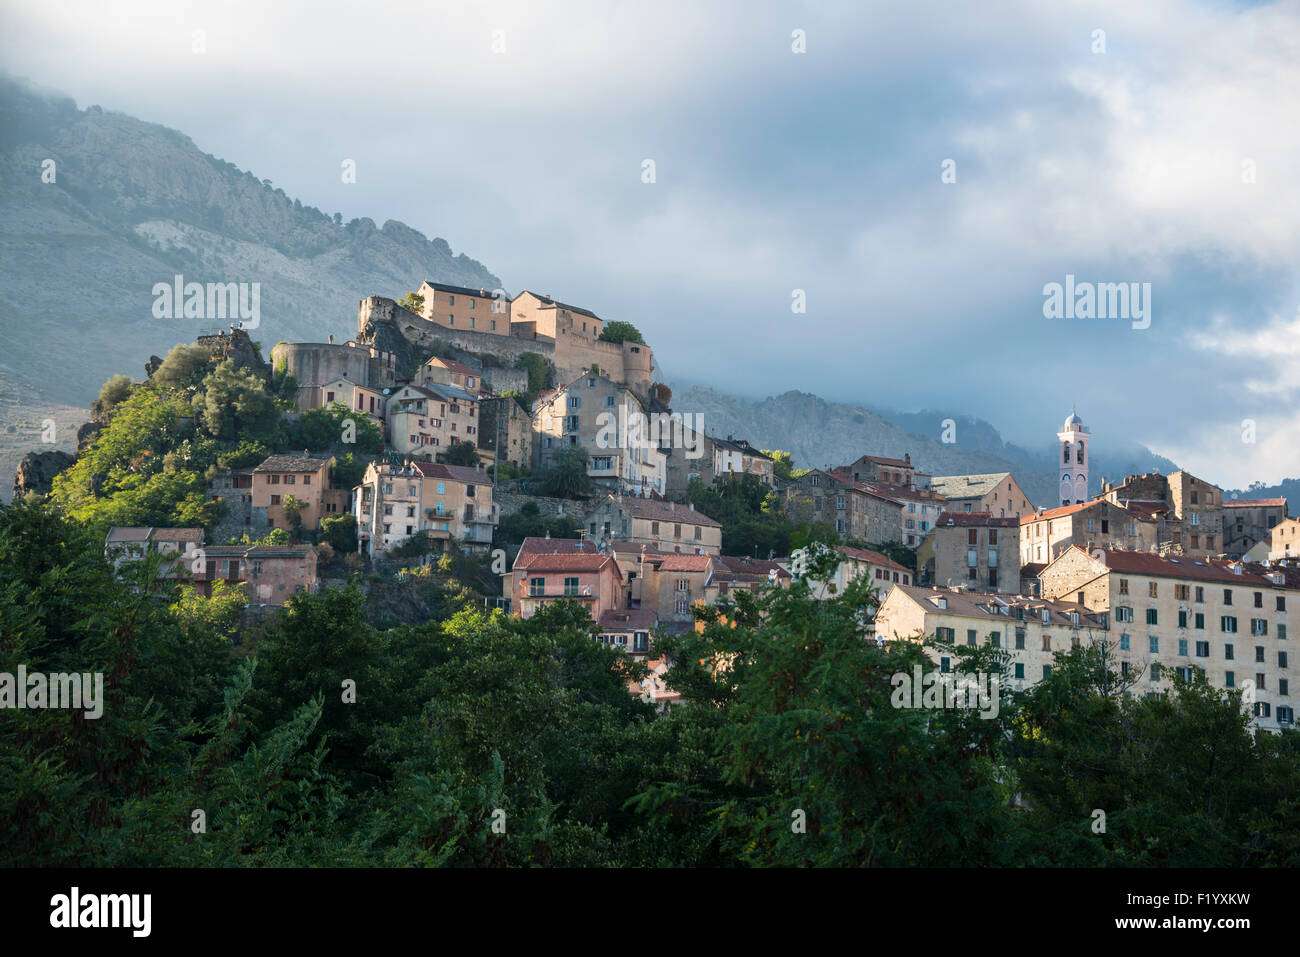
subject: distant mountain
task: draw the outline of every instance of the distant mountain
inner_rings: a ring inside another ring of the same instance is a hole
[[[762,448],[778,448],[791,452],[798,467],[823,467],[846,464],[866,453],[901,458],[907,453],[918,468],[933,475],[964,474],[1011,471],[1034,504],[1045,507],[1057,505],[1056,444],[1050,432],[1040,451],[1032,452],[1006,442],[991,424],[979,419],[936,412],[901,413],[827,401],[809,393],[794,391],[760,400],[748,400],[720,393],[710,388],[685,384],[674,390],[674,409],[703,413],[708,433],[741,437]],[[1176,471],[1176,464],[1130,442],[1116,452],[1102,444],[1094,452],[1090,472],[1095,490],[1103,476],[1118,480],[1125,475],[1154,470]],[[942,441],[946,419],[954,419],[951,444]]]
[[[0,258],[0,325],[7,347],[0,355],[0,371],[18,376],[46,402],[86,406],[109,375],[125,372],[139,378],[150,354],[162,355],[177,342],[192,342],[200,330],[223,326],[223,320],[154,318],[152,287],[181,273],[187,282],[259,282],[261,323],[251,334],[268,349],[279,340],[322,340],[331,333],[344,340],[354,335],[358,299],[377,291],[399,296],[427,277],[473,287],[498,288],[501,281],[481,264],[395,220],[379,228],[367,218],[345,224],[230,163],[203,152],[183,133],[94,106],[81,110],[67,97],[40,93],[11,78],[0,78]],[[48,160],[53,160],[54,182],[42,181]]]

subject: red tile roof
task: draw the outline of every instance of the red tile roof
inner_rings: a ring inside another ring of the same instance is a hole
[[[599,619],[599,628],[605,632],[615,632],[650,631],[655,627],[656,617],[653,609],[625,609],[605,611]]]
[[[1289,504],[1286,498],[1272,498],[1264,499],[1223,500],[1223,507],[1227,508],[1242,507],[1285,507]]]
[[[660,570],[667,571],[699,572],[707,571],[710,565],[710,556],[706,555],[680,554],[675,553],[664,555],[660,564]]]
[[[1152,553],[1111,549],[1095,549],[1091,552],[1078,546],[1072,546],[1085,554],[1095,558],[1097,551],[1104,553],[1102,560],[1109,570],[1116,572],[1165,577],[1186,578],[1254,586],[1273,586],[1272,582],[1247,568],[1240,574],[1231,571],[1227,560],[1197,559],[1185,556],[1163,557]]]
[[[479,373],[465,365],[454,360],[435,356],[428,361],[426,365],[436,361],[449,371],[470,376],[478,377]]]
[[[513,568],[530,571],[576,571],[601,572],[607,564],[613,567],[614,573],[621,580],[622,574],[612,556],[598,553],[587,554],[575,553],[568,554],[525,552],[520,552]]]
[[[413,461],[409,464],[424,477],[436,479],[450,479],[467,484],[484,485],[493,485],[492,479],[486,472],[467,467],[417,461]]]

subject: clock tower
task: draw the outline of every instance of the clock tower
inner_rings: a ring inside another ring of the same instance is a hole
[[[1071,416],[1065,420],[1062,430],[1058,434],[1061,449],[1059,461],[1060,487],[1059,495],[1062,505],[1078,504],[1089,500],[1088,483],[1090,431],[1073,411]]]

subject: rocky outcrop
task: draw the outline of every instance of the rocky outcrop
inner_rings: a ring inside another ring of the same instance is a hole
[[[75,457],[65,452],[57,450],[41,452],[31,452],[24,456],[16,469],[13,484],[13,500],[28,494],[47,495],[52,491],[52,484],[55,476],[76,462]]]

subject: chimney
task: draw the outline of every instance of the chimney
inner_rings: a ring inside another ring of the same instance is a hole
[[[905,458],[904,460],[906,464],[910,466],[910,451],[909,453],[905,453]]]

